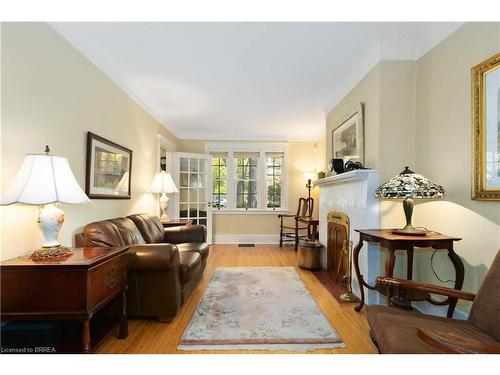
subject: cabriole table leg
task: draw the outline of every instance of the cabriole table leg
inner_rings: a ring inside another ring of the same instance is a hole
[[[353,254],[352,254],[355,271],[360,291],[360,300],[359,304],[355,307],[355,311],[359,312],[362,308],[364,304],[364,295],[363,280],[359,267],[359,255],[360,251],[363,246],[363,240],[360,239],[360,240],[357,244],[353,250]]]

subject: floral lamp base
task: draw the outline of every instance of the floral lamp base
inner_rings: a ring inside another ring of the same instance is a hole
[[[60,258],[71,255],[72,253],[67,247],[61,246],[60,242],[57,240],[59,232],[64,221],[64,212],[53,204],[50,204],[43,206],[38,215],[38,221],[39,227],[43,234],[45,241],[42,245],[42,247],[34,251],[29,257],[36,260]]]

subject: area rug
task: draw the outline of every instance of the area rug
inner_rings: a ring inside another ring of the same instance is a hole
[[[342,340],[322,312],[293,267],[233,268],[217,268],[186,330],[180,340],[179,350],[284,350],[304,352],[319,349],[344,347]]]

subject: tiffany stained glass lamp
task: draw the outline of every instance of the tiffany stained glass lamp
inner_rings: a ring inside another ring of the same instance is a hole
[[[406,166],[404,171],[390,179],[390,180],[378,187],[375,192],[375,197],[383,199],[403,199],[403,207],[406,219],[406,226],[401,229],[394,230],[392,233],[404,235],[425,235],[427,231],[413,227],[411,221],[414,203],[413,199],[434,199],[443,198],[445,194],[444,188],[421,175],[413,172]]]

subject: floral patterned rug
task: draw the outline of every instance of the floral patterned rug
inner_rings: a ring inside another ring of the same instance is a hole
[[[317,349],[345,347],[343,342],[322,312],[293,267],[233,268],[217,268],[191,321],[180,341],[179,350],[238,350],[242,349],[255,350],[284,350],[304,352]]]

